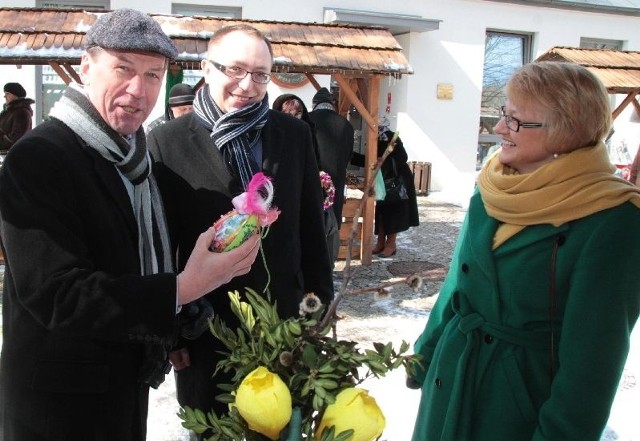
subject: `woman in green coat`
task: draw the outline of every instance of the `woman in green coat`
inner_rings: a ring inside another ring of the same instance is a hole
[[[502,136],[502,148],[490,158],[479,174],[477,191],[472,198],[449,271],[424,331],[415,344],[415,352],[423,356],[423,370],[413,374],[411,380],[423,390],[412,441],[482,441],[563,440],[598,441],[605,426],[629,350],[630,334],[640,312],[640,272],[636,269],[640,254],[640,189],[615,176],[603,141],[611,126],[611,111],[606,90],[595,76],[580,66],[567,63],[542,62],[525,65],[510,78],[506,90],[507,99],[495,131]]]

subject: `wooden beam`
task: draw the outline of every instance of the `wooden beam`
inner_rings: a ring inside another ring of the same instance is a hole
[[[635,108],[637,114],[640,115],[640,104],[637,99],[634,99],[632,102]]]
[[[626,106],[632,102],[636,101],[635,96],[636,98],[636,95],[640,94],[640,89],[636,89],[628,94],[625,98],[620,104],[612,113],[612,119],[615,120],[622,112]],[[636,103],[636,107],[637,109],[637,105]]]
[[[60,77],[66,85],[70,84],[72,80],[71,79],[67,74],[60,66],[57,62],[50,62],[48,63],[52,68]]]
[[[339,83],[341,94],[344,93],[358,111],[367,126],[363,131],[363,137],[366,143],[364,175],[365,183],[371,179],[372,171],[377,162],[377,139],[379,100],[380,76],[374,76],[368,79],[364,79],[360,82],[356,79],[349,80],[340,74],[334,74],[335,80]],[[361,246],[361,264],[370,266],[372,259],[373,226],[374,220],[375,201],[372,196],[368,195],[361,215],[363,219]],[[357,90],[366,102],[361,101],[356,92]],[[369,91],[366,95],[362,95],[362,90]]]
[[[364,174],[365,182],[369,182],[373,178],[372,171],[377,162],[378,121],[379,105],[380,77],[376,76],[371,78],[368,82],[367,107],[369,111],[367,122],[368,126],[366,140],[367,138],[367,145],[365,163],[367,166]],[[363,231],[361,245],[361,263],[364,265],[370,265],[372,260],[373,232],[375,201],[374,197],[370,195],[367,198],[363,215]]]
[[[348,81],[345,77],[340,74],[335,73],[334,77],[339,84],[342,92],[344,92],[347,96],[347,97],[356,108],[362,117],[366,122],[369,126],[374,127],[377,133],[377,118],[374,116],[377,115],[377,102],[376,105],[376,112],[372,115],[366,107],[353,91],[350,86]],[[372,80],[376,78],[379,85],[379,77],[372,77]]]
[[[73,68],[70,63],[66,62],[62,65],[66,71],[78,84],[82,84],[82,80],[78,74]]]
[[[315,78],[312,73],[305,73],[305,75],[309,80],[316,90],[317,92],[321,87],[320,85]]]

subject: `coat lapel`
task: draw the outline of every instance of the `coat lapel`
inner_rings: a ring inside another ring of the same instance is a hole
[[[85,149],[93,160],[94,168],[96,174],[105,187],[104,193],[110,197],[125,220],[132,234],[137,238],[137,225],[134,214],[131,200],[121,176],[114,165],[103,158],[94,150],[85,144]]]
[[[224,162],[222,155],[211,139],[210,133],[203,125],[198,122],[197,118],[193,116],[189,124],[189,137],[188,141],[194,148],[189,150],[193,156],[191,163],[198,164],[206,169],[202,174],[205,178],[207,188],[214,188],[221,189],[224,194],[230,198],[234,197],[231,188],[233,181],[233,177],[229,172]]]

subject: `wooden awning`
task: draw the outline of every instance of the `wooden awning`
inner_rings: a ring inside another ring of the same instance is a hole
[[[554,47],[538,57],[536,61],[559,61],[576,63],[588,69],[598,77],[611,94],[623,94],[627,95],[623,101],[613,112],[613,118],[617,117],[628,104],[632,103],[640,115],[640,104],[636,98],[640,91],[640,52],[605,49],[596,49],[565,47]]]
[[[338,73],[348,76],[389,75],[398,77],[413,72],[398,43],[388,30],[382,27],[228,19],[212,17],[150,14],[173,40],[179,51],[179,56],[176,63],[187,69],[199,69],[199,63],[205,56],[208,39],[214,31],[223,26],[238,23],[247,23],[257,28],[271,39],[274,52],[274,72],[286,72],[328,74]],[[104,11],[71,9],[19,8],[0,8],[0,64],[48,64],[52,62],[75,65],[79,64],[84,36],[87,30]]]
[[[386,28],[373,26],[226,19],[213,17],[149,14],[178,47],[179,55],[173,64],[186,69],[200,70],[200,61],[205,58],[208,41],[213,32],[222,26],[239,23],[250,24],[270,38],[274,53],[274,73],[304,73],[316,88],[320,87],[313,74],[329,75],[340,84],[338,111],[345,116],[351,104],[357,109],[368,126],[365,135],[367,164],[364,175],[367,181],[376,162],[378,101],[381,77],[390,76],[396,78],[414,73],[398,42]],[[31,8],[0,8],[0,65],[50,65],[65,83],[82,82],[72,66],[80,64],[85,33],[100,15],[110,11],[97,10]],[[363,225],[361,248],[361,262],[366,265],[371,263],[374,199],[368,196],[362,215]]]

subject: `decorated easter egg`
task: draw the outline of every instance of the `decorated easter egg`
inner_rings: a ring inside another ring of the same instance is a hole
[[[210,249],[215,252],[222,252],[229,251],[239,246],[260,229],[259,216],[251,214],[242,214],[233,210],[223,216],[215,222],[216,234]]]

